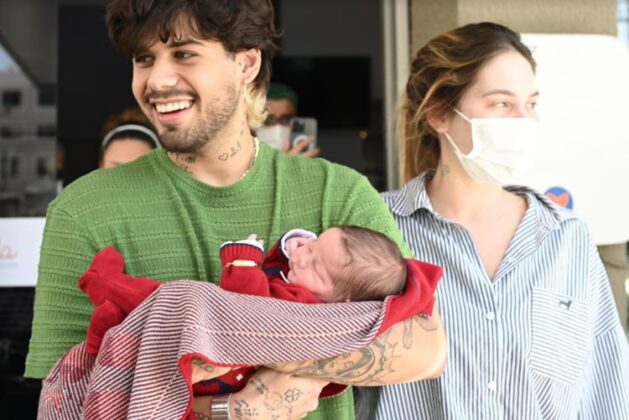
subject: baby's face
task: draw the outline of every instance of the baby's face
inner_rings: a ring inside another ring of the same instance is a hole
[[[296,238],[287,243],[287,249],[290,270],[287,277],[288,281],[301,286],[307,289],[324,302],[331,302],[343,299],[335,294],[334,281],[349,261],[349,257],[346,252],[342,242],[342,231],[337,228],[332,228],[325,231],[316,239]]]

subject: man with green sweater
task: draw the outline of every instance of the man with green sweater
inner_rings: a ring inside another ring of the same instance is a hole
[[[409,254],[387,208],[365,178],[351,170],[322,160],[290,157],[259,143],[250,133],[264,121],[264,104],[276,34],[270,0],[229,1],[113,0],[107,11],[107,26],[113,43],[133,58],[133,94],[157,130],[163,147],[127,165],[90,174],[69,185],[49,207],[41,253],[31,341],[25,376],[44,379],[55,361],[75,344],[83,341],[93,307],[76,282],[99,249],[112,245],[124,255],[128,274],[161,280],[192,279],[217,282],[222,269],[218,254],[221,243],[255,233],[268,244],[274,243],[283,232],[298,226],[318,233],[333,225],[362,225],[389,235]],[[437,313],[432,318],[412,319],[396,325],[366,349],[324,361],[295,362],[291,368],[301,376],[297,377],[265,368],[257,372],[252,382],[230,399],[198,397],[193,408],[198,417],[231,418],[299,418],[317,406],[317,394],[326,381],[349,384],[374,385],[415,380],[439,375],[445,362],[445,337]],[[351,391],[321,402],[308,419],[348,419],[353,417]],[[297,403],[287,399],[281,404],[268,405],[268,397],[290,391],[306,396]]]

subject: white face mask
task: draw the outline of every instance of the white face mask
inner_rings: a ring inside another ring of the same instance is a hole
[[[290,133],[290,127],[284,126],[279,124],[275,124],[275,125],[264,127],[257,129],[256,134],[259,140],[266,143],[270,146],[278,150],[285,150],[285,146],[287,145]]]
[[[509,184],[514,178],[523,174],[533,166],[535,158],[536,143],[539,131],[539,122],[531,118],[469,118],[456,109],[453,109],[457,114],[470,123],[471,127],[472,150],[466,155],[461,152],[447,131],[445,134],[464,170],[474,179],[480,182],[504,185]]]

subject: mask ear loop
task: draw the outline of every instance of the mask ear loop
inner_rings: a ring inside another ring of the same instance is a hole
[[[464,114],[456,108],[452,107],[452,108],[457,115],[458,115],[466,121],[471,124],[471,119]]]
[[[454,150],[454,152],[462,157],[471,157],[475,155],[476,147],[476,142],[474,141],[473,128],[472,120],[460,111],[454,107],[452,107],[453,111],[459,116],[463,119],[470,124],[471,136],[472,146],[472,150],[468,154],[464,154],[456,144],[451,137],[447,131],[444,134],[447,139]]]

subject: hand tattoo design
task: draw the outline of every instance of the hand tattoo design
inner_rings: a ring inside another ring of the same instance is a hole
[[[297,388],[292,388],[294,389],[287,390],[284,395],[284,401],[291,404],[297,401],[302,396],[302,392],[301,390]]]

